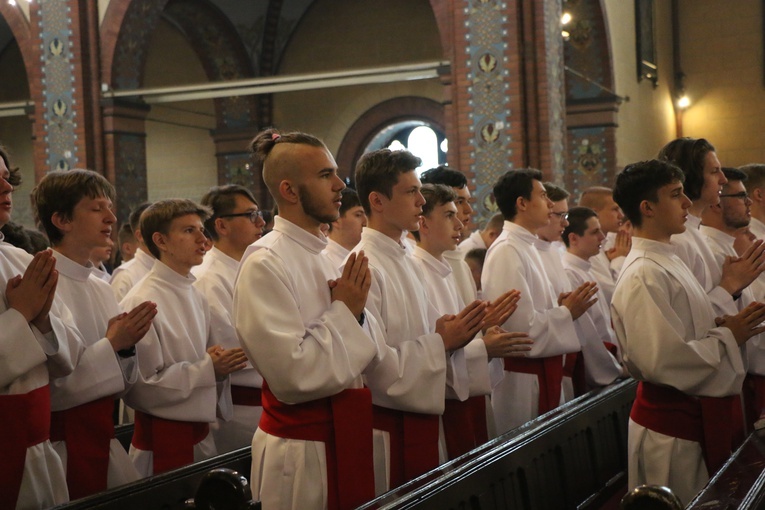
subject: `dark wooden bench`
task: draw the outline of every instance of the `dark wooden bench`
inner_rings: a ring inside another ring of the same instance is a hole
[[[617,502],[626,491],[627,475],[627,435],[628,417],[638,384],[630,379],[601,390],[587,394],[438,468],[360,507],[365,510],[381,509],[456,510],[552,510],[601,508],[608,502]]]

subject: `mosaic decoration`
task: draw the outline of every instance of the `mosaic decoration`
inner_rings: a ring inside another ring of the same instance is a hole
[[[607,132],[610,128],[600,127],[577,129],[569,132],[568,145],[568,158],[569,163],[566,187],[573,197],[578,197],[584,189],[594,186],[613,186],[611,180],[606,180],[606,170],[615,164],[608,150],[609,144],[609,136]]]
[[[146,150],[145,135],[138,134],[121,133],[114,137],[115,153],[115,182],[115,186],[119,191],[117,207],[117,216],[120,221],[126,221],[132,208],[146,200],[148,195],[147,186]]]
[[[67,1],[63,0],[49,0],[40,4],[40,13],[39,28],[41,36],[41,58],[45,132],[44,139],[49,169],[67,170],[77,165],[79,161],[76,155],[77,136],[75,131],[77,127],[77,121],[73,95],[74,87],[74,66],[71,53],[72,39],[71,19],[72,13]]]
[[[491,217],[497,210],[492,193],[493,185],[502,174],[509,169],[510,139],[508,132],[510,113],[508,100],[509,94],[507,82],[509,76],[506,39],[508,34],[506,29],[508,8],[506,3],[498,0],[471,0],[464,9],[466,33],[466,50],[469,68],[468,104],[471,109],[469,130],[471,134],[470,141],[470,155],[473,160],[476,209],[476,219],[479,223]]]
[[[143,75],[148,47],[151,36],[157,25],[167,0],[131,0],[120,29],[119,37],[116,45],[112,68],[112,86],[116,89],[137,89],[143,85]]]
[[[560,22],[561,14],[560,4],[558,0],[544,0],[544,19],[545,59],[546,81],[548,89],[548,123],[547,127],[550,139],[549,148],[552,157],[551,180],[562,185],[564,180],[566,160],[565,155],[566,142],[565,137],[565,125],[564,70],[563,40],[561,36]]]

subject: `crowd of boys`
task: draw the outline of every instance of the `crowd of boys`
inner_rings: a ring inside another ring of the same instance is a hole
[[[0,242],[0,280],[5,282],[0,350],[0,414],[10,431],[0,437],[0,450],[8,452],[0,485],[1,508],[45,508],[251,444],[253,493],[266,509],[350,509],[586,392],[631,375],[640,382],[629,425],[629,484],[667,485],[688,503],[765,410],[765,357],[760,353],[765,315],[765,165],[722,169],[713,147],[704,139],[679,138],[664,146],[656,159],[626,166],[612,188],[589,188],[570,209],[570,194],[532,169],[509,170],[493,187],[498,212],[481,231],[467,232],[473,211],[466,175],[444,166],[416,174],[421,160],[406,151],[377,150],[361,157],[354,174],[355,190],[345,187],[329,149],[313,135],[267,129],[250,144],[254,161],[279,211],[266,236],[264,215],[250,190],[236,184],[211,188],[200,203],[174,198],[136,207],[117,237],[123,262],[110,276],[104,265],[113,246],[115,188],[101,175],[88,170],[52,171],[32,191],[37,218],[52,247],[33,256]],[[18,174],[0,149],[0,225],[8,224]],[[114,412],[119,408],[120,419],[136,423],[129,453],[114,438]]]

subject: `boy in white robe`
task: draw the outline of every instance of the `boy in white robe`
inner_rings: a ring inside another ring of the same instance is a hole
[[[521,294],[517,309],[503,326],[505,330],[526,332],[535,341],[527,358],[506,360],[504,377],[491,394],[498,432],[502,433],[521,425],[529,420],[558,406],[561,401],[561,386],[564,354],[580,351],[580,344],[573,324],[595,301],[596,287],[594,283],[586,284],[563,296],[556,295],[535,244],[538,239],[535,232],[551,222],[553,203],[548,199],[539,170],[523,169],[507,172],[493,188],[498,205],[506,220],[503,232],[488,252],[482,276],[482,286],[485,299],[495,299],[510,289],[518,289]]]
[[[625,374],[618,358],[615,335],[611,324],[610,305],[599,288],[598,300],[577,322],[577,329],[582,346],[583,370],[583,386],[574,390],[577,396],[591,389],[608,385]],[[563,255],[562,262],[572,287],[577,287],[586,282],[594,280],[591,270],[591,259],[600,252],[605,236],[600,227],[598,216],[593,210],[583,207],[575,207],[568,212],[568,224],[563,233],[563,240],[568,249]]]
[[[729,456],[733,432],[731,426],[735,396],[740,392],[745,372],[740,347],[748,338],[765,330],[756,326],[765,318],[765,306],[756,302],[734,316],[715,317],[709,296],[690,270],[675,253],[669,238],[683,232],[691,203],[683,192],[684,174],[676,167],[663,161],[653,160],[628,166],[617,178],[614,197],[634,227],[633,243],[615,290],[612,305],[612,318],[625,363],[631,375],[641,381],[630,418],[628,441],[629,488],[644,484],[668,486],[686,505]]]
[[[749,164],[738,168],[748,177],[744,183],[750,199],[752,201],[751,208],[751,220],[749,226],[749,231],[753,234],[756,239],[761,239],[765,240],[765,165],[761,164]],[[755,298],[761,300],[765,299],[765,271],[751,284],[752,292]]]
[[[342,275],[321,253],[328,245],[320,227],[337,219],[343,182],[337,175],[337,165],[323,143],[312,135],[267,130],[256,136],[251,146],[266,183],[279,209],[271,232],[249,247],[244,256],[234,292],[234,319],[238,336],[254,366],[263,374],[263,413],[252,443],[252,469],[250,481],[254,497],[262,502],[264,508],[330,510],[354,508],[374,497],[374,478],[372,458],[371,396],[361,380],[361,373],[379,353],[376,344],[365,331],[372,319],[363,313],[371,278],[364,255],[350,255]]]
[[[184,198],[155,202],[141,214],[140,231],[146,245],[157,260],[148,274],[130,291],[121,304],[126,310],[150,298],[157,304],[157,314],[145,338],[137,347],[139,377],[125,397],[126,403],[135,410],[135,427],[129,455],[142,476],[156,474],[214,456],[216,449],[208,424],[215,421],[218,408],[223,418],[230,417],[231,406],[228,375],[245,367],[246,358],[241,348],[225,348],[212,344],[212,315],[216,311],[210,308],[205,297],[192,285],[195,279],[189,271],[203,260],[206,240],[203,223],[210,210]]]
[[[137,248],[133,258],[117,267],[113,272],[110,282],[115,296],[118,302],[122,300],[132,287],[136,285],[151,269],[155,261],[154,257],[146,246],[140,231],[140,218],[142,213],[149,207],[150,203],[143,203],[134,208],[131,212],[129,220],[134,236],[137,241]]]
[[[492,384],[502,377],[502,358],[512,356],[523,356],[532,342],[524,333],[506,333],[496,325],[502,324],[514,309],[519,296],[515,291],[505,296],[501,307],[486,317],[483,328],[485,335],[473,340],[464,347],[467,364],[467,376],[470,380],[468,397],[457,395],[451,388],[447,388],[444,414],[442,418],[443,442],[449,459],[455,458],[488,441],[487,417],[485,396],[490,395]],[[441,314],[457,314],[465,307],[458,293],[451,268],[443,256],[445,252],[456,250],[463,224],[457,217],[458,212],[454,202],[458,195],[450,188],[439,184],[425,184],[421,191],[426,200],[421,217],[419,230],[412,233],[419,240],[413,254],[414,260],[421,269],[429,300]]]
[[[448,369],[451,388],[458,394],[468,391],[464,352],[460,349],[480,330],[485,313],[486,304],[475,300],[458,314],[443,316],[429,303],[426,292],[420,283],[424,277],[401,242],[404,232],[417,230],[424,200],[419,190],[421,186],[414,170],[421,161],[407,151],[393,151],[383,149],[365,154],[358,163],[355,174],[358,194],[368,218],[368,227],[362,231],[362,240],[352,252],[358,253],[362,250],[368,256],[372,279],[367,308],[383,329],[386,345],[397,353],[400,367],[384,367],[365,373],[366,381],[372,392],[375,416],[375,466],[378,490],[396,486],[438,466],[438,416],[443,412]]]
[[[329,224],[328,243],[327,248],[322,252],[324,256],[328,257],[333,266],[340,268],[351,251],[360,241],[362,229],[367,225],[367,218],[359,200],[358,195],[354,189],[345,187],[342,191],[341,207],[339,211],[340,217]]]
[[[631,246],[631,235],[621,227],[624,217],[620,208],[613,199],[611,188],[596,186],[583,190],[577,206],[590,208],[596,212],[602,230],[606,237],[600,252],[591,258],[590,262],[592,266],[591,271],[609,306],[619,273]]]
[[[205,226],[214,243],[212,249],[205,254],[205,263],[193,268],[191,273],[197,278],[193,285],[206,297],[209,307],[216,312],[211,314],[211,342],[227,348],[241,347],[233,321],[233,292],[240,261],[249,245],[260,239],[265,222],[252,192],[240,185],[215,186],[203,196],[201,203],[212,210],[212,216],[206,220]],[[262,413],[261,390],[263,378],[249,362],[246,368],[230,375],[233,416],[228,420],[218,419],[213,431],[216,447],[220,454],[250,445]]]
[[[488,249],[498,237],[501,234],[504,222],[504,219],[500,213],[496,213],[488,220],[485,227],[479,231],[475,231],[467,238],[462,241],[458,247],[459,253],[465,258],[467,254],[474,249]]]
[[[70,171],[53,171],[45,175],[34,189],[33,198],[37,214],[53,247],[59,273],[58,293],[68,303],[76,325],[86,346],[86,350],[72,374],[57,380],[51,385],[52,414],[51,423],[53,444],[65,464],[70,497],[77,499],[140,479],[123,446],[114,437],[113,411],[116,399],[136,381],[137,365],[134,346],[146,333],[156,312],[156,305],[148,301],[140,304],[128,314],[123,314],[107,283],[96,276],[90,257],[94,249],[109,246],[111,227],[117,221],[113,211],[114,188],[102,175],[88,170],[75,169]]]
[[[752,283],[765,269],[765,245],[760,241],[755,242],[741,257],[727,260],[721,267],[717,264],[705,238],[699,231],[702,214],[707,207],[718,204],[720,191],[723,185],[727,182],[713,146],[706,139],[678,138],[664,146],[659,153],[658,159],[667,161],[679,167],[685,175],[685,192],[692,202],[685,231],[671,238],[678,255],[688,266],[709,295],[717,314],[735,314],[738,310],[737,303],[742,291]]]
[[[21,510],[45,508],[67,502],[69,498],[63,464],[50,442],[50,398],[49,381],[69,374],[77,364],[85,347],[72,323],[69,311],[55,295],[58,277],[52,252],[45,250],[33,256],[0,240],[0,285],[4,292],[4,299],[0,300],[0,329],[3,333],[0,343],[0,420],[3,425],[3,433],[0,437],[3,475],[0,485],[0,507]],[[10,220],[13,190],[20,182],[17,168],[9,170],[10,163],[5,149],[0,146],[0,227]]]

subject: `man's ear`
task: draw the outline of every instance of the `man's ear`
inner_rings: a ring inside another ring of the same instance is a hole
[[[152,236],[152,240],[157,247],[161,252],[167,252],[168,248],[165,237],[162,233],[158,232],[154,232]]]
[[[647,200],[642,200],[639,206],[639,209],[642,216],[647,218],[651,218],[655,216],[654,204]]]
[[[527,207],[527,201],[524,196],[519,196],[516,200],[516,211],[518,212],[525,211]]]
[[[63,214],[59,212],[55,212],[51,217],[51,223],[59,230],[63,233],[67,233],[71,232],[72,228],[72,220],[69,218],[65,218]]]
[[[420,215],[419,218],[419,231],[421,238],[423,234],[424,233],[428,231],[429,231],[429,225],[427,219],[424,215]]]
[[[378,213],[382,212],[384,205],[383,199],[383,195],[378,192],[374,191],[369,193],[369,201],[371,210]]]
[[[290,181],[285,179],[280,182],[278,188],[279,193],[282,198],[286,201],[291,204],[297,204],[299,201],[299,194],[297,189],[295,185]]]
[[[214,222],[214,227],[219,237],[224,237],[228,232],[228,227],[227,222],[225,222],[223,218],[216,218]]]
[[[765,193],[762,188],[758,187],[753,190],[752,197],[753,200],[759,202],[763,202],[764,199],[765,201]]]

